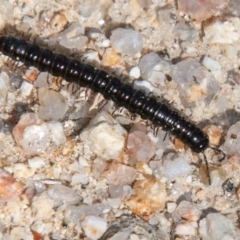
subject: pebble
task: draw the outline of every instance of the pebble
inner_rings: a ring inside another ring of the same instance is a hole
[[[89,1],[80,0],[79,3],[79,7],[80,15],[85,18],[87,18],[91,16],[98,8],[99,2],[96,0],[87,0]]]
[[[113,30],[111,35],[110,38],[111,44],[114,49],[119,53],[130,56],[133,56],[142,50],[143,46],[143,39],[141,33],[137,31],[129,29],[118,28],[114,30]]]
[[[110,238],[107,240],[129,240],[129,236],[131,235],[132,230],[129,228],[125,228],[127,229],[122,230],[114,235]]]
[[[79,196],[75,191],[75,190],[69,187],[59,184],[54,184],[56,185],[52,185],[47,191],[48,195],[54,202],[54,207],[57,207],[63,204],[67,205],[71,205],[78,204],[80,201],[81,200]]]
[[[203,39],[209,44],[213,44],[217,43],[222,44],[232,44],[238,41],[239,40],[240,30],[240,19],[238,18],[234,18],[234,17],[228,19],[224,21],[217,20],[210,24],[205,27],[204,30],[205,35]]]
[[[165,205],[167,199],[167,195],[166,191],[165,184],[161,183],[155,178],[151,176],[147,175],[144,175],[145,179],[143,180],[136,180],[133,185],[133,194],[127,199],[125,199],[125,203],[130,209],[133,213],[137,215],[142,217],[143,219],[148,220],[150,215],[155,212],[157,211],[161,211],[165,206]]]
[[[53,90],[52,90],[45,88],[39,88],[38,93],[39,101],[40,105],[38,113],[40,118],[44,120],[51,121],[56,121],[62,119],[65,115],[67,111],[67,106],[64,97],[59,93]]]
[[[109,186],[109,193],[111,198],[118,198],[125,197],[129,198],[133,193],[132,187],[130,185],[120,184],[117,185],[111,184]]]
[[[173,202],[168,202],[167,205],[167,210],[169,213],[173,213],[175,210],[177,206],[177,204]]]
[[[195,236],[197,232],[197,223],[195,222],[189,222],[185,220],[180,220],[176,225],[175,229],[175,233],[176,235],[180,235],[184,236],[187,235],[191,236]]]
[[[37,156],[29,159],[28,160],[28,164],[30,168],[40,168],[47,164],[47,160],[43,158]]]
[[[170,64],[166,61],[164,59],[160,58],[158,54],[154,52],[151,52],[145,55],[140,59],[139,66],[141,74],[141,77],[144,79],[149,79],[147,80],[153,83],[158,83],[164,80],[166,78],[165,77],[164,73],[168,73],[170,70]]]
[[[198,21],[203,21],[213,16],[218,12],[224,9],[227,5],[229,1],[229,0],[208,1],[206,0],[178,0],[178,6],[179,10],[186,13],[190,15],[190,17]]]
[[[203,66],[205,66],[208,70],[212,72],[216,80],[217,79],[222,75],[222,68],[219,62],[218,61],[211,58],[207,56],[204,56],[203,60],[202,61]]]
[[[223,150],[225,154],[230,155],[236,155],[240,153],[240,122],[237,122],[237,123],[231,126],[228,131],[226,136],[225,137],[225,141],[223,145],[222,146],[222,150]]]
[[[166,178],[170,180],[172,180],[178,177],[188,174],[192,171],[192,167],[181,157],[176,157],[171,153],[167,155],[166,155],[164,160],[163,169],[163,173]]]
[[[20,88],[22,96],[29,96],[33,88],[33,85],[30,83],[26,81],[23,81]]]
[[[118,160],[122,158],[124,151],[126,143],[127,132],[111,115],[103,111],[97,114],[90,122],[87,128],[84,129],[80,136],[86,146],[90,147],[92,152],[99,156],[101,158],[107,160],[113,159]]]
[[[201,213],[201,212],[193,203],[183,200],[185,201],[181,201],[179,205],[177,206],[176,211],[179,215],[182,218],[188,221],[195,221],[195,222],[199,220]]]
[[[174,29],[174,33],[180,40],[185,41],[190,41],[197,37],[197,31],[187,23],[183,22],[179,22],[175,25]]]
[[[8,75],[6,74],[8,73],[2,72],[0,74],[0,102],[3,103],[5,102],[7,96],[8,90],[10,86],[10,80]]]
[[[50,21],[50,25],[51,29],[56,30],[54,31],[59,32],[63,30],[67,24],[68,22],[66,17],[64,13],[62,12],[55,12],[52,17]]]
[[[64,135],[64,130],[62,124],[62,123],[54,121],[49,121],[51,122],[47,122],[47,124],[49,128],[50,132],[49,136],[50,136],[52,142],[57,146],[64,143],[66,140],[65,133]]]
[[[138,66],[134,66],[136,67],[131,68],[129,74],[130,77],[136,79],[138,79],[139,78],[141,74],[140,73],[140,68]]]
[[[21,183],[19,183],[15,180],[11,174],[3,169],[0,168],[0,202],[2,203],[16,200],[18,196],[22,193],[24,189]]]
[[[231,220],[224,216],[220,213],[211,213],[206,216],[206,218],[202,219],[199,224],[199,233],[203,240],[239,240],[240,238],[236,228],[232,222]]]
[[[68,221],[70,221],[77,225],[80,225],[79,220],[84,218],[84,216],[87,216],[92,215],[97,216],[101,214],[105,208],[105,206],[101,203],[94,203],[96,204],[89,205],[71,206],[67,206],[65,212],[65,219]]]
[[[102,64],[104,66],[113,66],[119,63],[121,59],[117,52],[112,48],[107,48],[102,57],[101,65]]]
[[[19,146],[23,149],[26,154],[34,155],[36,154],[37,155],[43,153],[47,148],[50,144],[49,128],[48,128],[47,124],[40,120],[36,114],[32,113],[28,113],[22,115],[18,123],[14,128],[12,133],[15,140]]]
[[[108,166],[107,170],[101,175],[103,176],[107,179],[107,183],[110,184],[118,185],[119,184],[131,184],[135,179],[137,173],[135,169],[129,166],[122,164],[113,162]]]
[[[46,88],[50,86],[48,85],[52,83],[52,75],[47,72],[40,72],[37,76],[36,80],[34,82],[34,87],[37,88]]]
[[[128,136],[127,143],[127,147],[129,154],[129,162],[131,165],[135,165],[137,161],[141,161],[145,163],[148,163],[153,156],[154,156],[156,151],[156,147],[147,134],[141,131],[132,131]]]
[[[96,216],[88,215],[90,216],[86,216],[85,218],[81,223],[81,225],[87,237],[92,240],[96,240],[100,238],[107,229],[107,225],[106,221],[102,218]]]
[[[208,135],[210,144],[212,146],[218,146],[220,142],[223,132],[223,129],[222,128],[215,125],[209,125],[205,126],[203,130],[204,130],[204,132]]]

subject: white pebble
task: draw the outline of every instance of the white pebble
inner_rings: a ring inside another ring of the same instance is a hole
[[[24,96],[29,96],[33,88],[33,85],[30,83],[26,81],[23,81],[20,88],[21,94]]]
[[[170,180],[171,180],[178,177],[188,174],[192,169],[191,165],[190,165],[181,157],[177,157],[179,158],[169,159],[164,161],[164,176]]]
[[[206,218],[202,219],[199,224],[199,233],[203,240],[239,240],[239,235],[236,228],[231,220],[219,213],[211,213],[206,216]]]
[[[233,17],[225,21],[218,21],[220,20],[215,21],[206,27],[204,29],[205,36],[204,39],[207,43],[214,44],[214,43],[227,44],[225,43],[231,44],[236,42],[239,40],[240,30],[240,22],[239,18]]]
[[[96,216],[88,215],[90,216],[86,216],[84,220],[82,221],[81,225],[87,237],[92,240],[96,240],[100,238],[107,229],[107,225],[106,221],[102,218]]]
[[[136,66],[132,68],[129,73],[130,77],[135,78],[133,79],[138,79],[140,76],[140,68],[137,66]]]
[[[8,90],[10,86],[10,80],[8,75],[6,74],[8,73],[2,72],[0,74],[0,101],[1,103],[5,102],[7,95]]]
[[[182,201],[181,201],[177,207],[176,211],[181,218],[182,218],[189,221],[198,221],[200,217],[201,211],[192,203],[184,200]]]
[[[71,182],[72,185],[77,184],[87,184],[89,181],[89,176],[86,174],[75,173],[72,177]]]
[[[111,115],[105,112],[99,112],[90,122],[87,128],[82,132],[80,136],[86,145],[90,147],[92,152],[93,152],[100,157],[105,160],[114,159],[119,160],[123,154],[125,147],[127,132],[117,121],[113,119]]]
[[[169,213],[173,213],[175,210],[177,206],[177,204],[173,202],[169,202],[168,204],[167,202],[167,210]]]
[[[118,52],[127,55],[132,56],[136,54],[142,50],[143,44],[143,39],[141,33],[137,31],[129,29],[128,29],[119,28],[112,31],[112,34],[110,38],[112,47]]]
[[[56,185],[52,185],[47,191],[48,195],[54,202],[54,206],[56,207],[62,204],[69,205],[71,205],[76,204],[80,202],[80,198],[78,194],[75,191],[75,190],[69,187],[59,184],[54,184]]]
[[[206,55],[203,59],[202,63],[207,69],[211,71],[216,79],[221,76],[222,72],[220,63],[217,61],[207,56]]]
[[[50,130],[50,136],[53,143],[58,146],[59,145],[65,142],[66,140],[65,134],[64,133],[62,124],[60,122],[56,122],[52,121],[50,122],[47,123],[47,124]]]
[[[196,228],[192,222],[184,221],[186,220],[182,220],[178,222],[175,229],[175,234],[178,235],[188,235],[192,236],[196,235]]]
[[[130,228],[125,228],[127,229],[124,229],[117,233],[115,235],[108,239],[109,240],[128,240],[130,235],[132,231]]]
[[[40,168],[45,165],[47,161],[43,158],[39,157],[35,156],[37,157],[35,157],[28,159],[28,164],[30,168]]]

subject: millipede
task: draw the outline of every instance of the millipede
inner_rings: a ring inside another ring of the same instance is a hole
[[[42,71],[46,71],[57,77],[61,77],[68,82],[72,82],[77,84],[81,87],[85,87],[103,95],[106,100],[111,100],[116,103],[118,107],[123,107],[130,111],[131,113],[138,114],[142,119],[151,121],[154,127],[160,127],[165,131],[169,132],[191,148],[194,152],[199,153],[205,151],[209,146],[209,138],[201,129],[181,115],[176,109],[172,109],[165,103],[154,96],[147,94],[143,91],[134,89],[132,85],[128,83],[125,83],[115,76],[111,75],[104,70],[98,69],[91,65],[81,62],[78,60],[73,58],[69,58],[62,54],[56,53],[48,49],[40,47],[35,44],[10,36],[4,36],[0,36],[0,51],[5,55],[15,60],[23,62],[26,66],[33,66]]]

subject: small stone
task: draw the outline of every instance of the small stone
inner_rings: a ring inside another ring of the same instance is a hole
[[[176,211],[179,215],[182,218],[188,221],[198,221],[200,216],[201,212],[197,207],[190,202],[186,201],[181,201],[179,205],[177,206]]]
[[[107,48],[102,57],[102,61],[100,62],[104,65],[102,66],[111,66],[115,65],[119,63],[121,59],[119,55],[117,53],[113,48]]]
[[[129,198],[133,193],[133,191],[130,185],[118,184],[119,185],[110,184],[109,187],[109,193],[111,198],[119,198],[124,197]]]
[[[225,154],[230,155],[236,155],[240,153],[240,122],[237,122],[237,123],[231,126],[228,131],[226,136],[225,137],[225,141],[223,145],[222,146],[222,150],[223,150]]]
[[[125,55],[132,56],[136,54],[142,50],[143,44],[143,39],[141,33],[137,31],[129,29],[118,28],[114,30],[113,30],[110,38],[112,47],[118,52]]]
[[[112,159],[119,160],[123,157],[126,141],[127,131],[114,119],[113,119],[111,115],[105,112],[100,112],[91,120],[87,128],[86,127],[80,136],[84,143],[91,148],[91,151],[101,158],[107,160]]]
[[[165,78],[165,73],[169,73],[170,69],[170,64],[159,56],[158,54],[154,52],[150,52],[142,57],[139,63],[139,67],[141,72],[141,75],[143,79],[148,79],[150,82],[159,84],[159,82],[163,81]]]
[[[57,207],[60,205],[64,204],[67,205],[71,205],[76,204],[80,202],[80,198],[74,189],[68,187],[60,184],[55,184],[48,189],[47,192],[49,196],[54,202],[54,206]]]
[[[82,17],[87,18],[89,17],[97,10],[99,3],[97,0],[90,0],[86,1],[84,0],[80,0],[79,4],[79,8],[80,14]]]
[[[30,168],[40,168],[44,166],[45,164],[46,166],[47,161],[46,159],[39,157],[34,157],[29,159],[28,160],[28,164]]]
[[[7,95],[8,90],[10,86],[10,80],[8,75],[6,74],[8,73],[2,72],[0,74],[0,102],[3,103],[5,102]]]
[[[6,171],[2,169],[0,169],[0,202],[2,203],[16,200],[18,196],[22,193],[24,189],[22,185],[23,184],[21,184],[17,182],[16,181],[11,174]]]
[[[50,90],[46,88],[40,88],[38,91],[38,93],[40,105],[38,114],[41,119],[51,121],[51,120],[55,121],[59,120],[64,117],[64,116],[67,111],[67,106],[64,97],[59,93],[53,90]]]
[[[218,146],[220,142],[223,131],[223,129],[215,125],[208,125],[203,129],[206,134],[208,135],[209,139],[210,145]]]
[[[40,154],[44,152],[50,144],[49,129],[46,123],[39,119],[37,115],[33,113],[28,113],[22,115],[18,123],[14,128],[12,133],[15,140],[19,146],[21,146],[26,154],[30,154],[32,155],[36,154]]]
[[[223,22],[219,20],[215,21],[209,25],[204,28],[204,34],[205,32],[204,41],[209,44],[213,44],[217,43],[222,44],[231,44],[235,43],[239,40],[240,30],[240,19],[238,18],[229,18],[229,19]]]
[[[58,146],[58,145],[63,144],[66,140],[66,139],[63,128],[62,124],[60,122],[56,122],[52,121],[47,123],[48,127],[49,127],[51,140],[52,140],[54,144]]]
[[[49,87],[49,83],[50,85],[52,81],[52,75],[51,75],[47,72],[40,72],[37,76],[36,81],[34,83],[34,87],[37,88],[45,88]]]
[[[129,154],[130,159],[129,160],[130,164],[133,165],[138,161],[141,161],[145,163],[148,163],[153,156],[154,156],[156,151],[156,147],[146,133],[139,131],[134,131],[128,135],[127,143],[127,147]]]
[[[50,21],[50,27],[56,31],[57,32],[58,32],[62,31],[67,24],[68,21],[67,20],[66,15],[61,12],[56,12],[52,17]]]
[[[23,78],[27,80],[27,81],[32,83],[35,82],[35,81],[38,76],[39,72],[36,68],[32,67],[30,69],[26,70],[26,72],[24,74]]]
[[[191,165],[190,165],[181,157],[175,157],[174,155],[170,154],[168,154],[165,159],[164,161],[163,168],[163,172],[164,176],[170,180],[172,180],[176,178],[190,173],[192,169]]]
[[[203,66],[205,66],[208,70],[212,72],[216,80],[222,73],[222,68],[219,62],[207,56],[204,56],[203,60],[202,61]]]
[[[65,219],[68,221],[70,221],[79,226],[80,223],[79,220],[84,218],[86,216],[92,215],[97,216],[101,214],[105,208],[105,206],[101,203],[98,203],[90,205],[71,206],[67,206],[66,210],[65,211]]]
[[[30,83],[26,81],[23,81],[20,88],[22,96],[29,96],[33,88],[33,85]]]
[[[169,213],[173,213],[175,210],[177,206],[177,204],[173,202],[169,202],[168,204],[167,202],[167,210]]]
[[[236,228],[231,220],[224,216],[220,213],[211,213],[206,216],[206,218],[202,219],[199,224],[199,233],[203,240],[230,240],[239,239],[239,235]]]
[[[174,31],[175,35],[181,40],[184,41],[190,41],[197,37],[197,31],[193,28],[187,23],[183,22],[179,22],[175,25]]]
[[[178,235],[183,235],[183,236],[187,235],[191,236],[195,236],[197,232],[197,223],[194,224],[193,222],[189,222],[184,220],[182,220],[178,222],[175,229],[175,234]]]
[[[107,229],[107,224],[105,220],[101,218],[96,216],[93,216],[89,215],[91,216],[86,216],[84,220],[82,221],[81,225],[87,237],[92,240],[96,240],[100,238]]]
[[[54,214],[54,200],[51,199],[46,192],[44,192],[39,195],[37,195],[33,198],[31,206],[32,206],[32,210],[34,217],[38,220],[49,220],[51,219],[53,214]]]
[[[129,166],[128,166],[118,163],[113,162],[108,166],[107,171],[106,171],[101,175],[105,177],[106,177],[107,181],[108,184],[112,184],[116,185],[121,184],[131,184],[135,179],[137,173],[135,169]]]
[[[129,207],[132,212],[137,215],[142,217],[143,219],[148,220],[150,215],[155,212],[163,210],[165,206],[165,203],[167,199],[167,195],[166,191],[165,184],[161,183],[155,178],[151,176],[146,175],[144,180],[136,180],[133,185],[133,193],[129,198],[125,200],[125,204]]]
[[[131,69],[129,73],[129,76],[135,79],[138,79],[140,76],[140,70],[138,66],[136,66],[132,68]]]
[[[121,230],[117,233],[115,234],[110,238],[107,240],[129,240],[129,237],[132,231],[131,229],[127,228],[122,230]]]
[[[178,6],[179,10],[190,15],[190,17],[198,21],[203,21],[211,17],[215,14],[220,11],[226,7],[229,1],[230,0],[207,1],[209,0],[178,0]]]

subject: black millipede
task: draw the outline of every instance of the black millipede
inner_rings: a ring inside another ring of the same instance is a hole
[[[46,49],[20,39],[8,36],[0,36],[0,51],[5,55],[15,60],[23,62],[26,66],[33,66],[42,71],[46,71],[57,77],[61,77],[67,81],[77,83],[81,87],[85,87],[89,88],[95,92],[101,93],[105,99],[114,101],[119,107],[124,107],[132,113],[136,113],[143,119],[151,121],[154,127],[160,127],[164,130],[169,132],[191,148],[195,152],[200,153],[210,146],[208,137],[201,129],[191,122],[183,117],[177,110],[171,108],[165,103],[157,99],[157,97],[148,95],[143,91],[134,89],[132,85],[123,82],[115,76],[109,75],[106,71],[98,69],[88,64],[83,63],[75,59],[67,57],[61,54],[55,53],[50,50]]]

